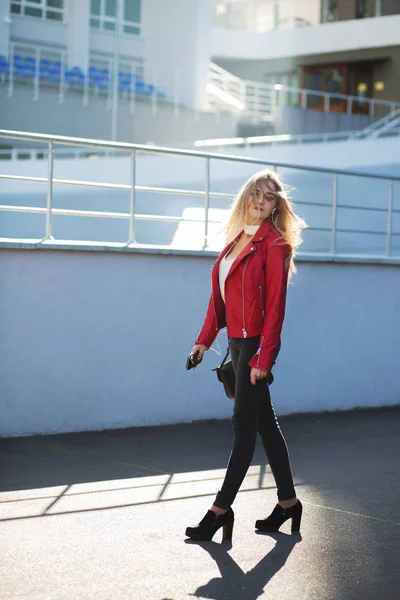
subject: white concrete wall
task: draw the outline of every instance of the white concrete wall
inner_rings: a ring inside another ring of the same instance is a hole
[[[132,253],[76,252],[2,249],[0,264],[0,434],[5,436],[151,425],[231,416],[232,405],[211,371],[221,358],[209,350],[201,367],[194,372],[185,372],[185,360],[204,317],[210,287],[209,278],[214,257],[151,255]],[[298,275],[289,291],[281,352],[274,370],[276,379],[270,391],[278,414],[390,405],[400,403],[400,380],[396,375],[398,368],[400,266],[315,263],[300,262]],[[225,333],[218,338],[221,351],[226,347]]]
[[[320,167],[344,169],[349,169],[361,167],[368,172],[368,168],[397,162],[400,150],[400,136],[395,137],[360,140],[350,140],[337,142],[295,144],[278,144],[274,146],[265,146],[257,145],[251,146],[247,149],[228,146],[208,149],[212,152],[219,152],[279,162],[284,162],[313,167]]]
[[[23,17],[10,13],[11,22],[10,33],[10,41],[17,40],[29,45],[40,45],[53,46],[58,49],[67,47],[67,27],[66,23],[61,23],[54,21],[46,20],[33,17]]]
[[[67,54],[70,62],[70,66],[78,66],[87,71],[89,64],[90,40],[89,41],[90,23],[90,0],[69,0],[65,6],[66,12],[67,34]]]
[[[382,256],[386,254],[387,232],[388,181],[341,175],[338,179],[337,252],[342,253]],[[399,177],[399,166],[391,162],[395,159],[398,140],[387,140],[305,145],[248,150],[249,156],[279,162],[345,168],[361,167],[362,171],[373,171],[392,177]],[[297,212],[306,219],[310,227],[305,234],[301,252],[329,252],[332,217],[333,178],[331,173],[317,173],[289,168],[279,167],[278,172],[289,187]],[[154,186],[203,191],[205,184],[203,158],[171,156],[150,156],[138,153],[136,173],[138,186]],[[126,243],[129,237],[128,220],[53,215],[53,235],[58,240],[83,240],[89,242]],[[60,159],[55,161],[54,176],[59,179],[104,182],[130,185],[130,157],[116,158],[80,159]],[[54,184],[53,208],[121,212],[129,215],[129,192],[125,191]],[[201,249],[204,241],[204,227],[202,223],[170,223],[137,220],[135,227],[135,240],[141,244],[165,245],[177,248]],[[135,212],[140,215],[161,215],[202,220],[204,216],[204,197],[197,196],[136,191]],[[255,164],[233,164],[228,160],[211,160],[211,191],[235,194],[244,181],[262,166]],[[2,213],[0,224],[0,237],[41,240],[45,232],[45,214],[32,214],[7,211]],[[4,205],[46,207],[46,183],[32,183],[27,181],[3,180],[0,201]],[[2,161],[1,172],[9,175],[47,177],[47,160],[21,160],[17,161]],[[231,201],[229,197],[225,199],[211,198],[210,220],[220,221],[226,218]],[[392,251],[394,256],[400,256],[400,220],[394,212],[392,226]],[[218,232],[221,228],[220,223],[211,226],[209,243],[212,248],[221,247]],[[400,183],[396,181],[393,186],[393,209],[400,210]]]
[[[187,82],[187,100],[191,106],[198,108],[204,108],[205,93],[211,49],[211,37],[213,0],[170,0],[163,2],[156,0],[143,0],[142,10],[143,30],[143,35],[146,41],[145,52],[145,64],[158,67],[163,71],[173,68],[178,74],[181,82]],[[168,91],[173,94],[174,84],[173,76]]]
[[[134,59],[140,62],[144,60],[144,55],[145,41],[143,37],[130,35],[122,35],[119,40],[119,52],[122,57],[134,60]],[[114,36],[113,32],[95,29],[91,29],[89,32],[90,38],[90,48],[93,53],[102,55],[106,54],[111,58],[113,54]]]
[[[295,29],[260,33],[227,29],[214,29],[212,35],[212,54],[214,58],[229,59],[254,60],[273,59],[306,55],[314,55],[319,56],[326,53],[343,52],[352,50],[387,47],[399,45],[400,15],[354,20],[323,24],[313,27],[304,27]]]
[[[11,22],[9,14],[9,0],[0,0],[0,53],[7,55],[8,51],[9,40],[10,34],[10,28]]]

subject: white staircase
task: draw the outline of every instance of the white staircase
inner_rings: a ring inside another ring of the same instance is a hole
[[[384,136],[399,135],[400,133],[400,108],[397,108],[381,119],[377,120],[366,128],[354,134],[354,139],[376,138]]]
[[[209,76],[207,88],[207,97],[208,107],[213,110],[225,110],[237,113],[245,118],[251,119],[255,121],[263,121],[270,122],[274,120],[277,103],[276,98],[276,89],[271,85],[244,80],[237,77],[214,63],[210,63]]]

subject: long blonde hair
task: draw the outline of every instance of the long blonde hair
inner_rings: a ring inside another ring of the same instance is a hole
[[[294,261],[297,249],[302,242],[302,230],[308,227],[307,222],[294,213],[287,191],[285,191],[282,183],[277,174],[269,170],[262,170],[252,175],[239,191],[231,207],[232,212],[225,229],[226,243],[233,241],[241,231],[242,232],[246,223],[246,218],[249,196],[254,194],[254,197],[259,189],[265,195],[275,195],[277,200],[274,210],[271,217],[276,229],[281,235],[283,239],[282,244],[288,243],[292,250],[288,260],[289,273],[288,278],[288,284],[293,275],[297,270]]]

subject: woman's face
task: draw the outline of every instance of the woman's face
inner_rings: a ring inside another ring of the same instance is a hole
[[[270,216],[277,203],[277,196],[271,191],[269,191],[266,185],[261,186],[257,185],[254,193],[249,194],[247,206],[247,224],[259,225]]]

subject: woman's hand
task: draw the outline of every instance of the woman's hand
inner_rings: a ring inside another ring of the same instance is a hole
[[[204,352],[208,349],[207,348],[205,345],[201,344],[197,344],[193,346],[193,347],[190,354],[192,355],[198,352],[198,359],[202,359],[203,357]],[[197,368],[197,366],[193,366],[193,368]]]
[[[252,367],[250,377],[251,383],[256,386],[257,380],[261,379],[266,378],[267,374],[267,371]]]

